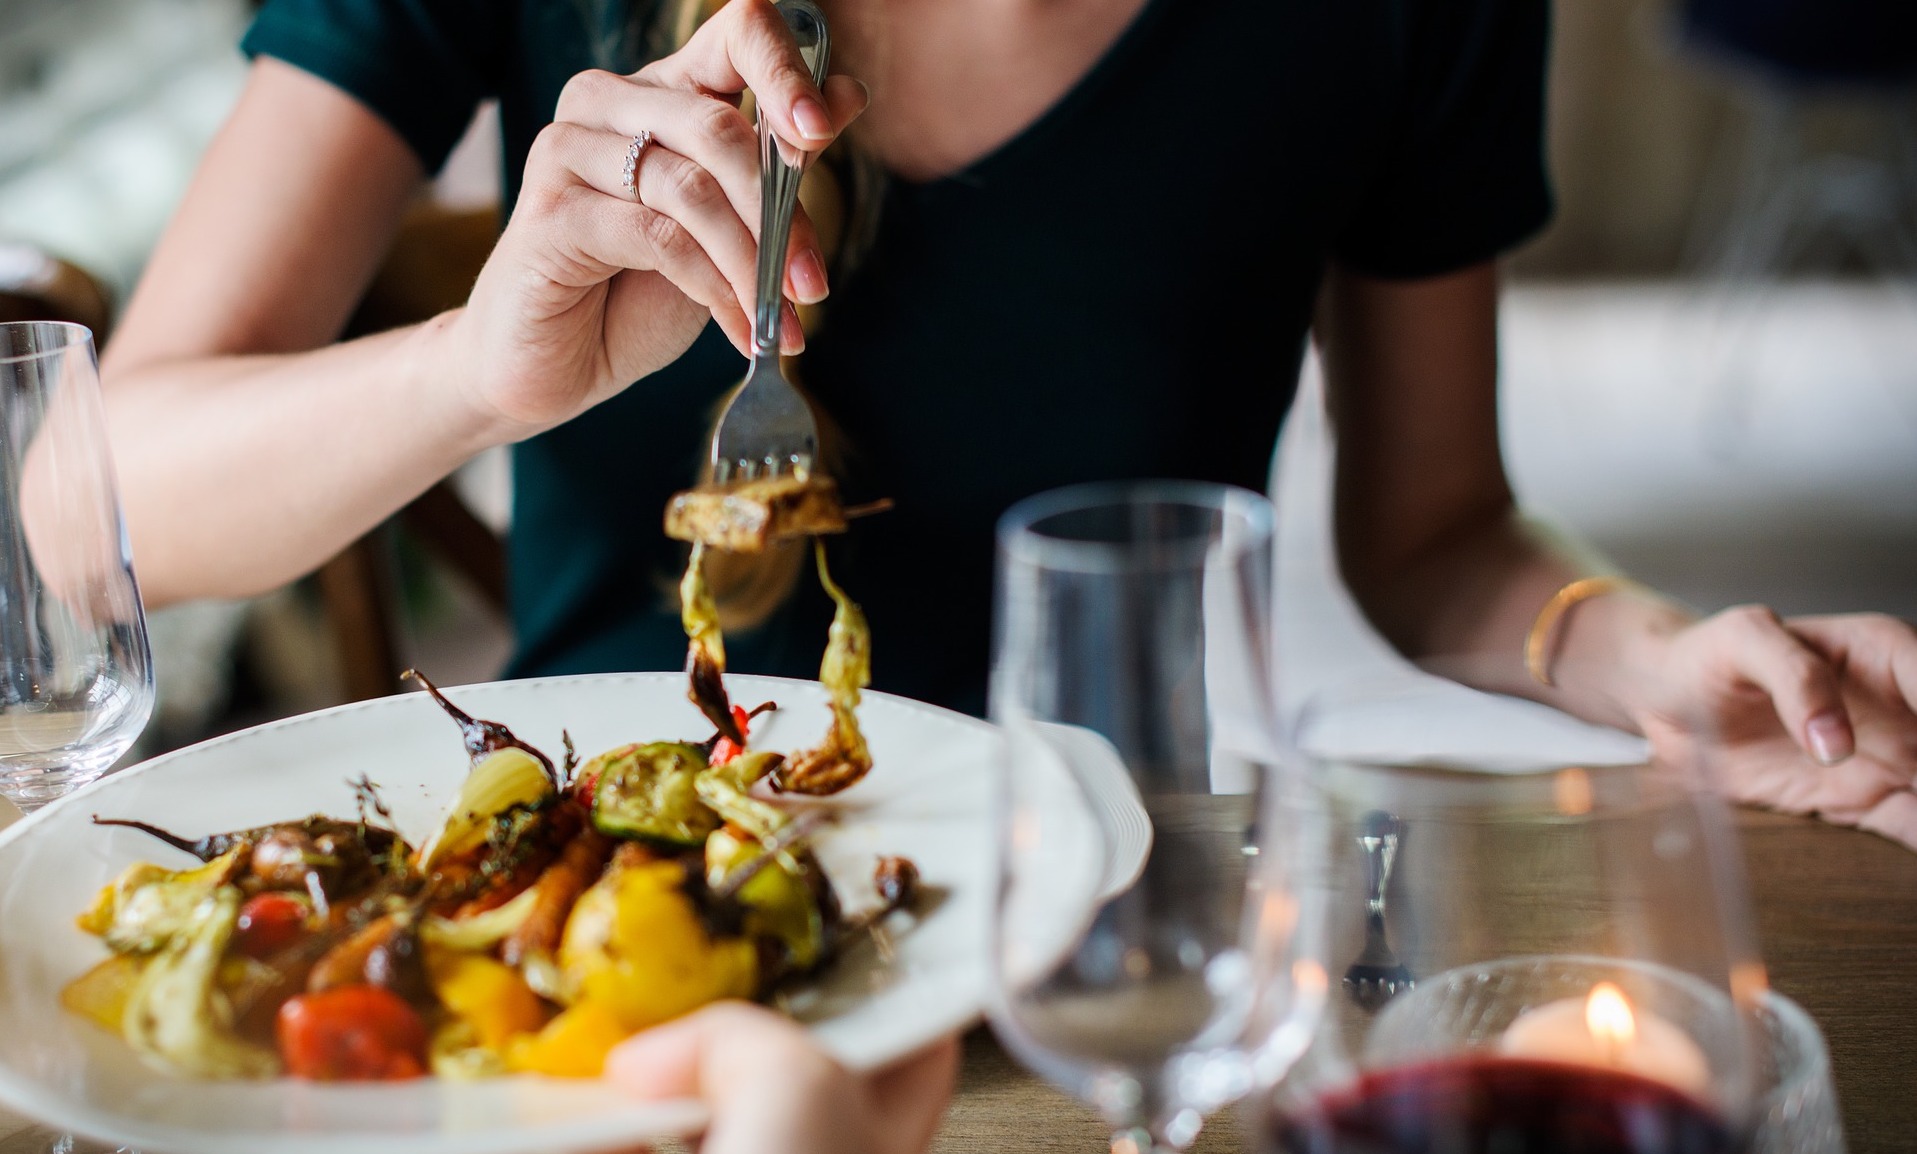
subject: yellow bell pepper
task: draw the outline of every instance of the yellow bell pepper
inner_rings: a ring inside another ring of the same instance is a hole
[[[112,955],[67,985],[61,992],[61,1002],[66,1009],[91,1020],[117,1035],[121,1033],[127,1004],[145,966],[146,958],[130,955]]]
[[[515,969],[487,956],[441,949],[428,945],[424,955],[426,972],[435,994],[448,1011],[469,1024],[479,1045],[501,1052],[517,1036],[538,1032],[547,1022],[547,1008]]]
[[[632,1033],[609,1007],[591,1002],[583,1002],[562,1012],[535,1035],[523,1035],[513,1039],[507,1051],[507,1065],[510,1070],[562,1077],[593,1078],[601,1075],[609,1051]]]
[[[757,982],[757,949],[745,938],[712,938],[684,890],[684,867],[675,862],[655,862],[614,872],[580,897],[562,937],[558,961],[585,1001],[599,1003],[613,1011],[631,1032],[647,1028],[719,999],[750,997]]]

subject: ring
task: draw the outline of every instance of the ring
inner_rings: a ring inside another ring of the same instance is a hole
[[[625,192],[636,202],[639,197],[636,181],[637,166],[644,151],[652,142],[653,134],[648,130],[643,130],[632,138],[626,153],[623,171],[623,185]]]

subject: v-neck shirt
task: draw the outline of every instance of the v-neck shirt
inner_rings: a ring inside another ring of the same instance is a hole
[[[1028,126],[963,170],[931,181],[888,181],[869,250],[834,286],[799,368],[808,388],[845,434],[847,500],[890,498],[894,506],[831,543],[835,576],[866,609],[874,633],[874,687],[980,712],[990,646],[994,521],[1016,499],[1067,483],[1126,478],[1192,478],[1265,489],[1278,430],[1291,398],[1319,283],[1330,260],[1386,278],[1434,276],[1493,258],[1540,228],[1551,210],[1542,146],[1547,13],[1540,0],[1150,0],[1085,76]],[[743,375],[744,361],[711,326],[682,358],[575,420],[515,447],[511,578],[517,674],[677,668],[686,646],[670,591],[685,554],[659,528],[666,499],[696,477],[716,400]],[[267,0],[244,45],[330,79],[388,121],[434,169],[483,97],[500,98],[509,205],[533,137],[548,122],[565,79],[596,62],[581,14],[594,0]],[[831,606],[809,580],[764,625],[727,637],[731,669],[806,677],[816,672]]]

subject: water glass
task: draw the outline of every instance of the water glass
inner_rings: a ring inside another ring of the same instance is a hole
[[[1302,943],[1308,925],[1289,875],[1285,786],[1273,749],[1270,643],[1272,509],[1263,497],[1223,486],[1160,482],[1077,487],[1031,498],[1008,511],[1000,526],[991,713],[1006,732],[1009,752],[1001,831],[1002,888],[993,931],[993,1027],[1008,1050],[1034,1072],[1099,1109],[1115,1130],[1111,1149],[1126,1154],[1183,1148],[1196,1138],[1205,1115],[1276,1075],[1303,1049],[1324,980]]]
[[[100,776],[129,748],[150,715],[154,691],[144,614],[133,572],[109,451],[93,339],[83,326],[46,322],[0,323],[0,792],[28,812]]]

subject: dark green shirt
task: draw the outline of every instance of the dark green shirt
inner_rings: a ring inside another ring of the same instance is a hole
[[[1074,481],[1145,477],[1201,478],[1263,489],[1300,360],[1314,297],[1328,259],[1391,278],[1435,275],[1489,259],[1536,230],[1550,214],[1542,151],[1545,0],[1151,0],[1092,72],[1028,129],[960,174],[927,183],[890,182],[870,254],[839,277],[803,361],[804,380],[849,435],[848,500],[892,497],[895,510],[859,523],[832,546],[835,576],[865,606],[873,627],[875,687],[979,712],[988,662],[994,520],[1015,499]],[[516,448],[511,572],[518,647],[513,674],[679,667],[686,645],[668,596],[685,554],[659,530],[663,504],[695,478],[714,401],[743,374],[743,361],[712,326],[680,361],[585,415]],[[501,99],[509,205],[530,145],[573,72],[607,62],[590,27],[613,0],[268,0],[243,45],[320,75],[365,102],[437,169],[481,98]],[[830,607],[811,580],[765,627],[726,639],[733,670],[813,676]]]

